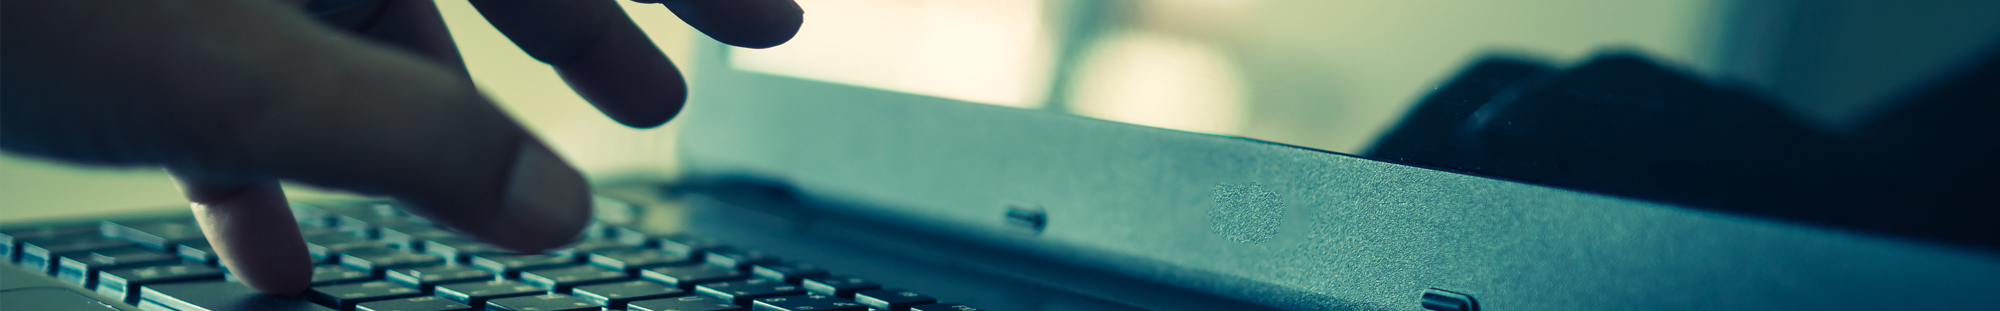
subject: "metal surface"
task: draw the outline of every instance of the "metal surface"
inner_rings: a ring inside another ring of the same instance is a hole
[[[695,180],[756,179],[788,187],[806,201],[831,202],[826,212],[865,217],[1009,251],[1280,308],[1302,310],[1415,310],[1427,288],[1471,294],[1483,310],[1584,310],[1953,309],[1965,302],[1939,297],[1984,297],[2000,290],[2000,257],[1983,252],[1722,214],[1390,164],[1339,154],[1234,138],[1155,129],[1042,112],[976,104],[732,70],[725,57],[703,57],[692,103],[683,115],[683,160]],[[1278,205],[1259,199],[1257,211],[1218,210],[1218,192],[1248,190],[1248,184],[1276,196]],[[1008,206],[1035,205],[1044,212],[1041,234],[1021,234],[1018,225],[1009,225]],[[702,52],[721,55],[722,47],[710,44]],[[1248,214],[1276,210],[1275,218]]]
[[[105,298],[92,290],[83,288],[75,284],[63,282],[53,276],[37,273],[15,264],[0,262],[0,310],[139,310],[139,308],[124,304],[115,299]]]
[[[889,223],[841,215],[813,213],[812,208],[785,201],[751,197],[759,194],[732,189],[688,196],[689,231],[697,236],[720,239],[742,248],[769,251],[787,261],[809,263],[843,275],[859,276],[887,287],[911,290],[949,302],[961,303],[985,310],[1162,310],[1185,309],[1254,311],[1268,308],[1151,282],[980,246],[933,236]],[[1145,295],[1144,299],[1108,300],[1100,297],[1128,297]]]

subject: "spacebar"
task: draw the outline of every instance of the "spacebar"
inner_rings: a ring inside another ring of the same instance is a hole
[[[147,285],[142,287],[140,306],[142,309],[164,311],[172,310],[183,311],[288,311],[299,310],[330,311],[334,310],[297,298],[289,298],[262,294],[240,283],[224,281],[170,283]]]

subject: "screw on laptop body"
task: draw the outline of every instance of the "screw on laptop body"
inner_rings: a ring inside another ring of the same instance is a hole
[[[1421,297],[1421,303],[1423,310],[1436,311],[1476,311],[1479,309],[1476,301],[1471,295],[1434,288],[1428,288]]]
[[[1017,204],[1009,204],[1005,215],[1007,224],[1011,226],[1026,229],[1035,234],[1042,232],[1045,227],[1047,220],[1046,212],[1041,207],[1033,205]]]

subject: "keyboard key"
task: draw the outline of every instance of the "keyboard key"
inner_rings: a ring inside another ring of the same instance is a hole
[[[331,228],[343,232],[347,232],[359,236],[367,237],[373,233],[369,231],[373,227],[368,221],[385,216],[374,216],[356,217],[349,215],[335,215],[330,218]]]
[[[588,265],[566,267],[530,270],[525,270],[520,273],[520,281],[548,288],[558,293],[567,293],[573,286],[609,282],[628,279],[629,275],[623,271]]]
[[[122,300],[128,303],[134,303],[138,298],[137,294],[139,286],[158,283],[206,279],[220,279],[224,273],[219,269],[202,265],[190,264],[177,264],[173,265],[115,269],[108,269],[99,273],[96,290],[100,294]]]
[[[570,291],[573,295],[605,305],[609,308],[615,309],[624,308],[627,303],[634,301],[680,296],[687,294],[683,290],[650,281],[625,281],[613,283],[581,286],[576,287]]]
[[[769,279],[778,280],[792,284],[799,284],[805,278],[828,276],[828,271],[815,265],[798,263],[768,263],[755,265],[752,269],[752,273],[757,276]]]
[[[778,262],[778,258],[760,251],[750,250],[743,250],[731,248],[717,248],[706,252],[703,256],[705,261],[710,264],[741,269],[748,269],[753,265],[757,264]]]
[[[126,241],[95,236],[69,236],[69,237],[23,242],[20,265],[32,271],[40,271],[45,274],[52,274],[56,272],[60,257],[77,253],[107,249],[136,246],[136,244]]]
[[[626,310],[631,311],[727,311],[745,310],[745,308],[728,302],[705,296],[686,296],[676,298],[658,299],[635,301],[628,304]]]
[[[477,307],[482,307],[487,300],[491,299],[543,294],[548,292],[541,287],[510,280],[492,280],[494,281],[442,284],[436,286],[434,292],[438,296]]]
[[[369,272],[365,272],[342,266],[334,265],[319,265],[314,267],[312,278],[312,284],[319,285],[346,283],[360,281],[373,280],[372,276]]]
[[[352,203],[325,204],[321,205],[326,212],[330,225],[343,231],[358,232],[364,232],[375,226],[388,225],[401,221],[409,221],[410,217],[403,213],[390,202],[382,202]]]
[[[859,302],[872,308],[889,311],[907,311],[910,306],[937,303],[934,298],[910,291],[898,289],[883,289],[857,292],[854,297],[855,301]]]
[[[334,221],[336,231],[352,232],[358,235],[370,237],[380,237],[380,228],[387,227],[395,227],[404,228],[433,226],[429,222],[419,218],[404,216],[369,216],[365,217],[343,216],[337,216]]]
[[[561,294],[546,294],[540,295],[495,299],[487,301],[487,310],[494,311],[504,310],[513,311],[597,311],[602,309],[602,305],[575,297]]]
[[[60,280],[88,288],[94,287],[98,272],[104,269],[119,268],[126,268],[177,263],[181,260],[177,255],[159,252],[137,246],[117,248],[69,254],[61,257],[57,275]]]
[[[755,299],[753,309],[759,311],[867,311],[868,307],[850,300],[831,296],[815,294],[807,294]]]
[[[982,311],[984,310],[957,303],[942,303],[938,304],[931,304],[911,306],[909,310],[912,311]]]
[[[879,284],[860,278],[848,276],[837,276],[833,277],[807,278],[802,286],[813,293],[853,299],[853,294],[859,291],[872,290],[882,288]]]
[[[180,244],[176,248],[176,253],[186,259],[212,265],[219,264],[219,260],[209,242],[204,239],[199,241],[191,241]]]
[[[643,269],[655,267],[675,265],[686,265],[695,263],[684,256],[669,254],[663,251],[655,249],[646,249],[633,251],[604,253],[594,253],[589,256],[589,262],[603,267],[634,272]]]
[[[609,230],[610,226],[598,221],[592,220],[582,232],[581,237],[593,239],[612,239],[612,236]]]
[[[335,260],[341,254],[361,250],[384,249],[391,248],[387,244],[371,240],[365,237],[337,233],[306,236],[304,239],[311,254],[315,259],[330,262]]]
[[[400,211],[395,206],[398,202],[387,199],[364,199],[360,200],[319,200],[303,202],[293,202],[294,210],[307,209],[315,210],[320,213],[329,215],[338,214],[344,215],[367,214],[398,215]]]
[[[77,225],[47,226],[23,228],[11,228],[4,230],[0,230],[0,257],[9,262],[15,262],[19,260],[21,242],[54,239],[59,237],[94,236],[100,232],[99,224],[79,224]]]
[[[632,249],[638,248],[640,246],[625,243],[609,239],[587,239],[580,242],[564,247],[552,250],[548,252],[551,255],[581,259],[592,253],[617,250]]]
[[[406,249],[421,249],[424,241],[458,239],[462,235],[427,224],[421,225],[408,225],[379,228],[377,232],[378,240],[396,247]]]
[[[526,254],[524,255],[482,255],[473,257],[470,261],[471,265],[489,271],[502,274],[507,277],[516,277],[521,270],[544,268],[574,264],[573,258],[534,254]]]
[[[384,249],[349,253],[341,256],[339,262],[343,265],[367,272],[376,273],[389,269],[437,265],[444,263],[443,259],[437,255],[424,253],[417,253],[406,250],[390,250]]]
[[[418,296],[424,294],[421,290],[385,281],[375,281],[363,283],[315,286],[305,294],[310,300],[343,310],[351,309],[357,304],[363,302]]]
[[[792,295],[805,293],[804,289],[798,286],[784,283],[779,281],[764,279],[750,279],[744,280],[723,282],[705,283],[696,286],[696,292],[742,305],[749,305],[753,299],[769,297]]]
[[[301,235],[303,237],[308,237],[322,235],[354,235],[350,232],[344,232],[336,230],[332,228],[322,227],[300,227]]]
[[[675,266],[646,269],[641,271],[641,277],[684,289],[691,289],[695,284],[744,278],[745,274],[739,270],[711,265],[693,265],[689,266]]]
[[[466,265],[449,264],[443,265],[424,267],[391,269],[386,274],[389,279],[407,285],[422,288],[428,288],[433,285],[449,283],[490,280],[496,279],[494,273]]]
[[[182,282],[142,285],[140,308],[147,310],[248,310],[271,311],[330,311],[334,310],[302,299],[265,295],[238,282],[210,281]]]
[[[419,296],[415,297],[361,303],[355,306],[357,311],[470,311],[475,310],[471,305],[455,302],[434,296]]]
[[[475,256],[505,254],[515,253],[500,247],[465,238],[449,238],[451,239],[428,240],[423,243],[424,252],[438,255],[452,261],[463,262]]]
[[[660,238],[655,241],[660,249],[669,253],[674,254],[691,257],[697,257],[709,250],[724,247],[721,243],[712,239],[690,237],[683,235],[677,235]]]
[[[608,227],[604,230],[609,237],[624,243],[629,244],[650,247],[658,247],[657,241],[661,236],[644,233],[635,229],[620,227]]]
[[[101,231],[106,237],[119,238],[158,250],[173,250],[178,244],[193,241],[206,241],[205,236],[193,219],[189,218],[167,219],[143,221],[106,221],[101,224]]]
[[[329,226],[330,212],[316,205],[296,202],[291,202],[290,207],[294,217],[302,227],[325,227]]]

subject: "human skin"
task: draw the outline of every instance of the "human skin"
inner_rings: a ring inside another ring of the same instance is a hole
[[[365,23],[340,25],[318,22],[304,13],[303,2],[262,0],[0,0],[0,150],[83,165],[164,167],[174,174],[222,262],[245,284],[269,294],[294,295],[309,288],[311,263],[278,182],[289,181],[398,198],[412,213],[502,247],[520,251],[539,251],[569,243],[590,220],[589,193],[583,176],[475,90],[432,2],[387,0]],[[611,0],[472,0],[482,15],[534,58],[553,66],[569,85],[614,121],[646,129],[665,123],[681,110],[687,90],[676,68]],[[792,0],[670,0],[662,3],[699,30],[722,42],[745,47],[770,47],[788,40],[797,30],[804,14]]]

